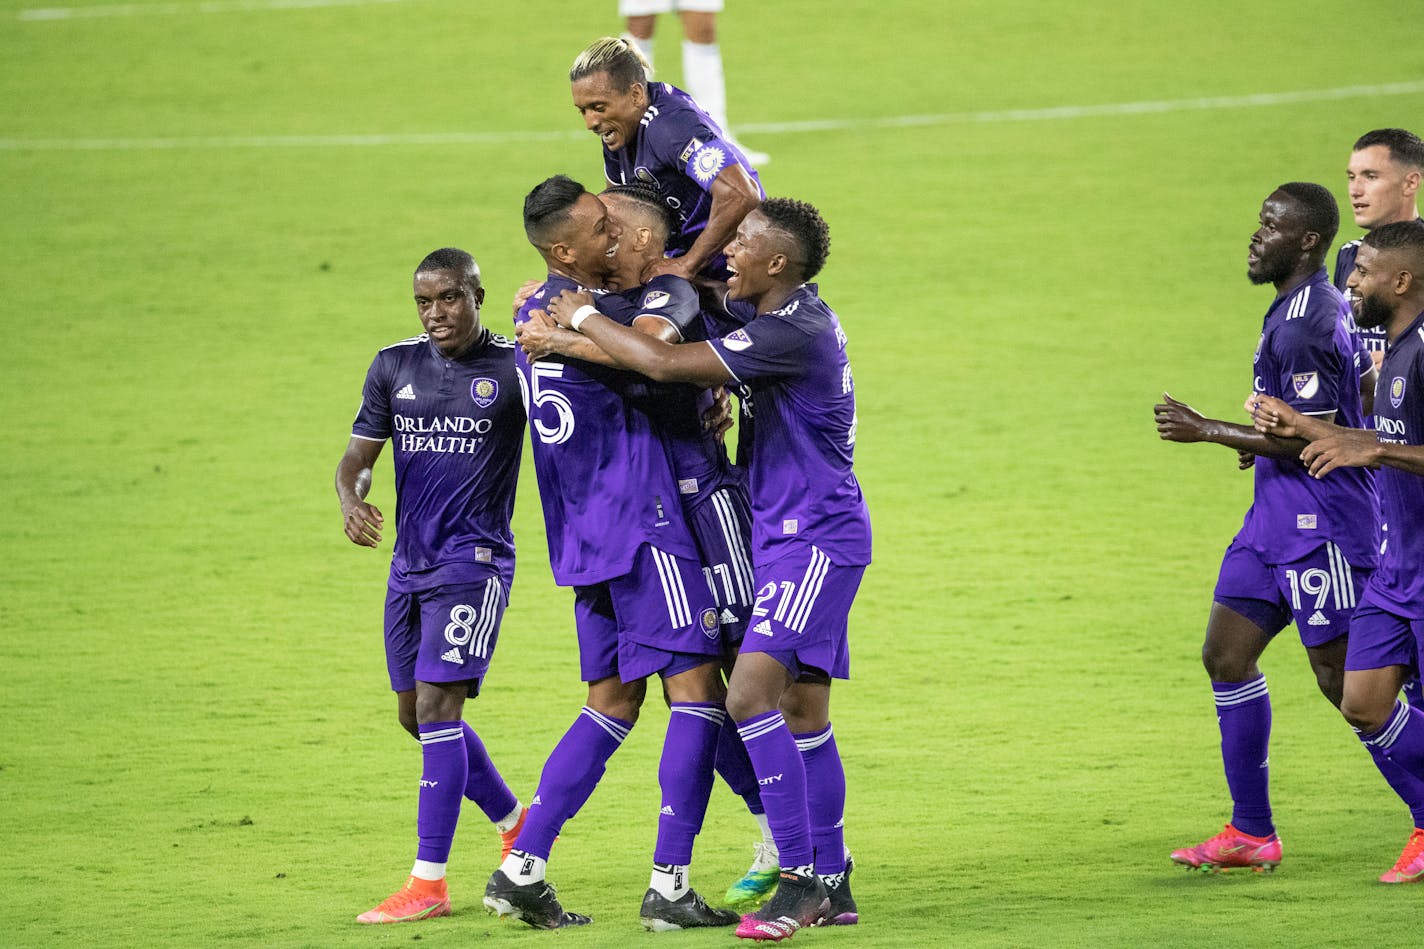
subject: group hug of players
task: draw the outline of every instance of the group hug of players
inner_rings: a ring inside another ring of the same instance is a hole
[[[1250,420],[1240,424],[1206,417],[1167,395],[1154,411],[1160,438],[1180,442],[1211,441],[1237,450],[1241,468],[1254,467],[1254,500],[1221,563],[1203,649],[1220,726],[1222,758],[1234,810],[1222,833],[1171,853],[1171,860],[1188,868],[1272,870],[1283,859],[1268,792],[1269,692],[1257,662],[1274,635],[1294,621],[1323,693],[1343,714],[1388,784],[1410,809],[1414,827],[1396,863],[1378,878],[1385,884],[1424,882],[1424,706],[1417,683],[1424,646],[1424,225],[1416,201],[1424,166],[1424,141],[1406,129],[1390,128],[1371,131],[1356,141],[1347,165],[1348,191],[1355,223],[1367,233],[1338,250],[1332,284],[1323,267],[1340,219],[1330,190],[1305,181],[1283,184],[1265,199],[1248,254],[1248,277],[1275,288],[1253,360],[1254,385],[1244,408]]]
[[[437,249],[417,265],[412,286],[423,333],[380,350],[367,373],[358,417],[335,477],[347,535],[356,545],[378,546],[385,517],[366,500],[373,466],[387,440],[393,445],[397,528],[384,618],[387,661],[401,723],[422,745],[417,856],[406,886],[357,919],[365,923],[407,922],[450,914],[446,867],[464,797],[474,802],[502,834],[504,859],[488,880],[483,905],[542,929],[587,924],[591,917],[566,910],[545,878],[552,845],[565,822],[579,811],[637,719],[649,676],[657,675],[671,710],[658,773],[661,802],[651,878],[638,915],[648,930],[735,925],[738,937],[777,941],[809,926],[858,922],[842,828],[846,784],[829,717],[830,681],[848,677],[847,616],[872,550],[869,518],[852,466],[856,424],[854,387],[841,323],[810,282],[826,261],[830,233],[816,208],[798,200],[765,197],[756,173],[733,142],[684,92],[651,79],[641,55],[625,40],[606,37],[581,52],[569,73],[574,103],[602,144],[608,188],[596,195],[561,174],[538,183],[524,200],[524,233],[546,263],[548,279],[518,297],[514,341],[490,331],[479,319],[485,295],[476,261],[462,249]],[[487,674],[516,562],[510,520],[527,424],[555,582],[574,591],[574,623],[587,702],[549,755],[527,806],[509,789],[462,710]],[[752,867],[723,900],[749,913],[710,906],[688,882],[692,854],[716,773],[743,799],[763,830]],[[727,389],[738,396],[738,463],[730,462],[721,439],[730,411]]]

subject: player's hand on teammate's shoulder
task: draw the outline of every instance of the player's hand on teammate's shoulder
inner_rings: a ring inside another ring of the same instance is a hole
[[[375,506],[363,501],[356,501],[343,506],[344,533],[354,544],[375,548],[382,538],[381,531],[384,521],[384,515]]]
[[[543,284],[543,282],[538,280],[527,280],[516,290],[512,304],[513,311],[516,316],[525,303],[536,293]]]
[[[658,276],[668,274],[691,280],[695,274],[689,272],[684,262],[685,258],[680,257],[676,258],[660,258],[649,263],[643,270],[642,278],[644,285]]]
[[[711,390],[713,397],[712,404],[703,412],[702,423],[704,431],[709,431],[713,433],[719,442],[723,441],[726,433],[733,426],[733,410],[730,394],[724,386],[718,386]]]
[[[1163,402],[1154,405],[1154,418],[1160,439],[1181,442],[1196,442],[1204,439],[1205,417],[1188,405],[1175,399],[1164,391]]]
[[[594,298],[592,294],[583,290],[565,290],[547,302],[548,315],[561,326],[569,326],[574,313],[581,307],[587,305],[594,305]]]

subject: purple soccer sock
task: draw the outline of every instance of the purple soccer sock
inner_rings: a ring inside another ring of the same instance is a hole
[[[814,863],[806,794],[806,771],[800,753],[779,710],[774,709],[737,723],[739,732],[757,775],[767,816],[780,856],[780,865],[785,868],[795,868]]]
[[[589,798],[605,770],[606,762],[619,747],[632,728],[632,723],[605,715],[585,706],[552,751],[543,768],[536,793],[529,805],[529,813],[515,845],[516,850],[547,860],[553,843],[565,822],[575,814]]]
[[[468,774],[463,795],[473,801],[491,822],[500,821],[512,812],[518,803],[517,797],[512,793],[491,760],[483,743],[468,723],[464,723],[463,733],[468,765]]]
[[[1416,827],[1424,827],[1424,782],[1407,771],[1399,764],[1392,761],[1379,746],[1368,741],[1363,741],[1382,776],[1409,809]]]
[[[442,864],[448,861],[459,816],[468,767],[462,723],[458,721],[419,724],[419,732],[422,749],[423,769],[420,784],[417,825],[419,840],[417,859]]]
[[[806,774],[808,809],[812,839],[815,850],[815,873],[826,876],[845,872],[843,819],[846,791],[845,775],[832,729],[829,724],[822,732],[793,735],[803,760]]]
[[[1245,682],[1212,682],[1221,736],[1221,751],[1226,778],[1233,803],[1232,825],[1244,833],[1264,838],[1275,832],[1269,797],[1268,749],[1272,717],[1265,675]]]
[[[719,735],[726,713],[720,705],[706,703],[671,703],[669,720],[659,767],[661,804],[653,862],[683,866],[691,863],[694,839],[702,827],[713,780],[713,767]]]
[[[765,813],[752,763],[740,738],[735,724],[728,719],[724,723],[719,733],[715,760],[716,772],[734,793],[743,798],[750,813],[756,815]]]
[[[1424,713],[1401,701],[1397,701],[1394,709],[1385,725],[1379,731],[1369,734],[1360,733],[1360,739],[1372,749],[1379,748],[1388,760],[1416,779],[1424,780]]]

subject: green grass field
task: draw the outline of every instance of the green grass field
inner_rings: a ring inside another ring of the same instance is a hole
[[[1164,388],[1213,415],[1238,412],[1268,291],[1245,281],[1245,251],[1261,199],[1283,180],[1320,180],[1342,198],[1349,143],[1370,127],[1419,124],[1424,99],[1416,20],[1400,2],[1060,4],[731,0],[721,23],[732,117],[747,144],[771,152],[767,190],[816,202],[832,226],[833,250],[820,284],[850,334],[860,407],[857,466],[873,511],[877,550],[853,615],[854,680],[837,688],[834,719],[850,782],[847,817],[863,925],[796,936],[808,946],[1408,946],[1423,893],[1374,883],[1407,837],[1409,818],[1315,685],[1292,632],[1266,655],[1275,711],[1272,786],[1287,859],[1276,875],[1183,875],[1166,853],[1213,832],[1229,814],[1200,642],[1218,559],[1251,495],[1228,450],[1159,444],[1149,411]],[[656,765],[666,713],[653,701],[585,811],[566,827],[550,870],[568,906],[595,914],[587,930],[542,934],[486,917],[478,904],[498,843],[471,806],[451,862],[453,918],[403,927],[358,927],[351,920],[402,882],[413,855],[418,748],[396,725],[379,642],[387,556],[346,542],[330,483],[375,349],[417,331],[408,275],[428,250],[453,243],[476,254],[491,294],[485,321],[507,329],[505,300],[541,267],[519,226],[522,195],[556,171],[597,183],[597,148],[567,101],[566,66],[588,40],[618,28],[613,2],[492,4],[452,0],[326,4],[0,0],[0,303],[4,333],[0,545],[0,944],[138,946],[623,945],[645,937],[636,921],[656,825]],[[515,515],[522,564],[487,691],[467,712],[517,793],[530,797],[544,758],[581,703],[568,594],[550,578],[530,466]],[[746,866],[755,827],[719,787],[698,850],[694,883],[715,895]],[[675,23],[662,23],[661,77],[678,80]],[[671,945],[732,945],[728,932],[656,936]],[[388,461],[372,499],[393,512]]]

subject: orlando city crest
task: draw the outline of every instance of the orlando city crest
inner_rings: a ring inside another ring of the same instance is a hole
[[[1403,377],[1396,376],[1391,381],[1389,391],[1390,402],[1392,407],[1397,408],[1400,406],[1403,400],[1405,391],[1405,381]]]
[[[498,383],[493,379],[482,377],[473,380],[471,384],[471,395],[475,404],[481,408],[487,408],[494,403],[498,394]]]
[[[716,639],[720,632],[720,628],[717,611],[713,608],[709,608],[702,611],[700,618],[700,623],[703,633],[710,639]]]

